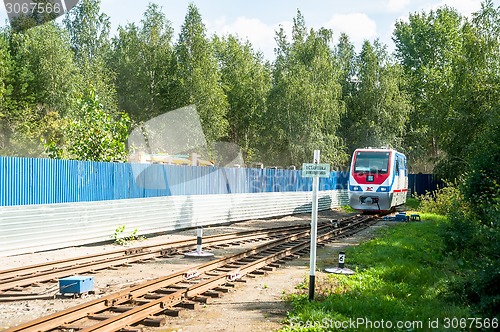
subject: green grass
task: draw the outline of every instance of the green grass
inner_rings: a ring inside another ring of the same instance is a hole
[[[341,210],[347,213],[359,212],[355,209],[354,209],[348,205],[345,205],[341,207]]]
[[[426,222],[402,223],[382,230],[377,238],[347,250],[346,254],[348,267],[358,272],[352,276],[325,274],[318,284],[315,301],[308,301],[307,284],[301,285],[303,289],[288,297],[294,308],[289,314],[283,331],[318,331],[373,330],[375,325],[368,325],[368,320],[374,324],[385,324],[386,330],[397,331],[430,330],[428,325],[438,319],[440,330],[444,330],[446,319],[455,317],[460,318],[472,317],[470,311],[447,302],[444,298],[447,282],[458,268],[455,262],[445,257],[442,252],[442,241],[438,234],[439,223],[445,219],[437,215],[421,214],[422,219]],[[358,326],[350,325],[340,326],[352,322],[360,322]],[[409,326],[397,327],[398,321]],[[389,322],[394,325],[389,329]]]
[[[420,200],[417,199],[412,197],[408,197],[405,204],[406,207],[411,210],[415,210],[415,211],[419,209],[420,205]]]

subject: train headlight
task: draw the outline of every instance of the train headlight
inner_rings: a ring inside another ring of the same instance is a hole
[[[351,191],[362,191],[361,187],[359,186],[351,186]]]
[[[385,192],[388,190],[384,187],[381,187],[380,190],[381,192]]]
[[[384,186],[380,186],[377,190],[377,192],[389,192],[390,187]]]

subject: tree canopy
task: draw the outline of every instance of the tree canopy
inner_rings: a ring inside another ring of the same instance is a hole
[[[283,28],[276,31],[275,60],[267,60],[250,42],[233,35],[208,35],[200,12],[194,4],[189,5],[184,21],[177,36],[163,9],[155,4],[148,5],[140,22],[119,26],[115,34],[111,32],[109,16],[102,12],[99,0],[83,0],[68,13],[62,25],[53,22],[28,29],[3,28],[0,32],[0,152],[7,155],[50,156],[83,159],[90,157],[67,151],[71,127],[81,123],[109,129],[107,122],[116,121],[129,130],[173,110],[192,105],[196,108],[207,143],[226,142],[240,146],[247,165],[257,162],[280,167],[297,166],[310,159],[315,148],[322,150],[323,160],[334,167],[346,167],[353,149],[366,146],[390,146],[407,153],[413,172],[431,172],[435,169],[449,176],[453,169],[465,171],[477,144],[498,116],[498,103],[494,97],[499,89],[499,9],[494,7],[492,1],[485,1],[481,9],[470,18],[463,17],[454,9],[446,6],[426,12],[411,13],[408,19],[396,22],[393,37],[396,48],[392,55],[380,41],[365,41],[358,52],[347,35],[342,33],[337,41],[333,39],[334,31],[325,28],[311,29],[299,9],[294,19],[292,33],[288,36]],[[96,116],[101,122],[86,122],[83,109],[104,111],[109,117]],[[115,156],[103,159],[127,159],[118,148]],[[117,135],[124,143],[128,136]],[[90,109],[86,100],[94,100]]]

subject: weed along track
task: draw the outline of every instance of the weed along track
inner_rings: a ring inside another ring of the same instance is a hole
[[[248,277],[265,274],[275,269],[288,260],[298,257],[309,250],[310,229],[295,230],[291,233],[239,253],[208,262],[161,277],[51,315],[43,317],[7,330],[11,332],[18,331],[126,331],[140,331],[143,325],[161,326],[166,323],[167,316],[177,316],[182,310],[195,309],[199,303],[208,303],[214,297],[218,297],[236,287],[237,283],[244,283]],[[355,216],[339,220],[334,223],[323,223],[318,228],[318,243],[324,242],[348,236],[368,227],[377,219],[373,216]]]

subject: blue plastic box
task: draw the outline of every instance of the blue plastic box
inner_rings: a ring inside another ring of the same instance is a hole
[[[70,293],[74,293],[79,294],[88,292],[93,291],[94,287],[94,281],[93,277],[85,276],[72,276],[60,279],[59,280],[59,291],[61,294]]]

